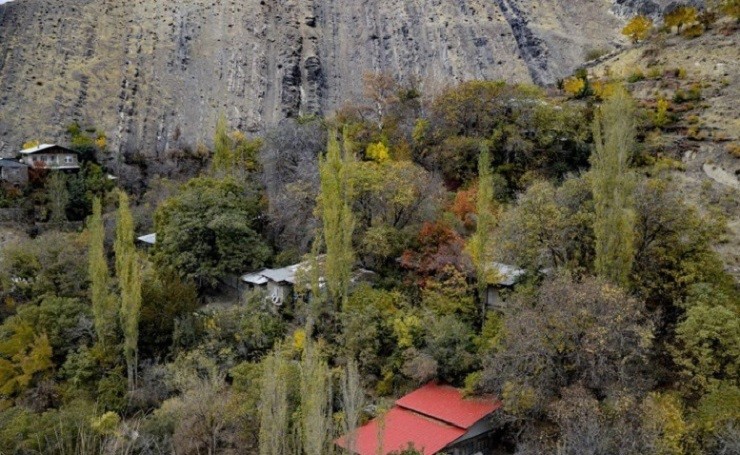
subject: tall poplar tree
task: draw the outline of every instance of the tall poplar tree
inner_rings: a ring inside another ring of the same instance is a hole
[[[117,309],[116,300],[109,290],[110,278],[108,267],[105,255],[104,242],[105,235],[102,214],[101,200],[96,197],[93,201],[93,212],[88,221],[89,239],[88,262],[88,273],[90,282],[91,298],[95,329],[99,343],[107,348],[111,347],[115,344],[116,332],[116,313]]]
[[[115,246],[116,260],[116,273],[118,278],[121,298],[121,303],[119,316],[124,339],[124,354],[126,361],[129,390],[135,390],[136,382],[138,358],[138,350],[139,322],[142,298],[141,293],[141,269],[133,240],[134,236],[134,227],[127,194],[120,190]]]
[[[595,149],[591,157],[591,178],[595,209],[594,231],[595,237],[595,268],[598,275],[622,286],[627,285],[635,253],[634,238],[635,216],[633,206],[634,175],[629,168],[629,161],[636,144],[635,108],[634,101],[626,90],[620,87],[601,106],[594,119],[593,130]]]
[[[212,170],[217,177],[221,177],[227,175],[231,175],[234,165],[234,154],[231,137],[229,137],[228,124],[225,116],[222,113],[217,120],[214,138],[214,153],[212,161]]]
[[[55,224],[60,224],[67,221],[66,208],[69,202],[69,192],[67,188],[67,180],[64,173],[60,172],[53,172],[50,176],[47,182],[47,190],[49,203],[50,217],[50,221]]]
[[[265,357],[262,362],[263,368],[259,410],[260,418],[259,441],[259,455],[285,455],[289,454],[290,418],[288,381],[289,369],[288,361],[282,353],[281,344],[276,344],[273,353]]]
[[[307,335],[301,365],[300,395],[301,399],[301,431],[303,450],[306,455],[324,455],[330,452],[331,446],[331,433],[332,399],[330,373],[326,361],[321,354],[320,347]]]
[[[491,235],[494,225],[493,175],[489,148],[484,143],[481,147],[478,164],[478,172],[479,176],[476,206],[477,217],[476,232],[472,237],[469,246],[469,250],[476,270],[478,293],[481,304],[485,305],[486,292],[488,282],[494,277],[490,277],[492,257],[490,253],[492,248],[491,241]]]
[[[351,187],[350,170],[353,157],[347,140],[344,148],[340,147],[335,130],[329,134],[326,156],[321,158],[319,163],[320,183],[319,208],[323,225],[323,240],[326,246],[325,276],[330,297],[335,305],[339,305],[347,296],[355,256],[352,246],[352,236],[355,225],[355,219],[351,209]]]
[[[344,433],[346,436],[346,448],[352,453],[356,452],[357,438],[356,431],[359,425],[361,412],[363,407],[364,393],[360,380],[360,375],[357,363],[354,359],[350,359],[344,372],[343,372],[340,385],[341,389],[341,396],[342,408],[344,415]]]

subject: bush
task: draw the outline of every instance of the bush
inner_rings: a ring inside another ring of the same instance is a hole
[[[644,80],[645,78],[643,71],[638,69],[633,72],[628,76],[627,81],[627,82],[632,83],[633,83]]]
[[[576,77],[571,77],[563,80],[563,90],[568,94],[573,97],[578,97],[582,96],[586,87],[586,82],[584,79]]]
[[[684,28],[682,32],[682,36],[689,38],[696,38],[700,36],[704,33],[705,29],[704,25],[700,23],[696,23]]]
[[[597,49],[592,49],[587,52],[586,55],[586,61],[592,61],[598,59],[603,56],[608,54],[610,50],[603,48],[595,48]]]

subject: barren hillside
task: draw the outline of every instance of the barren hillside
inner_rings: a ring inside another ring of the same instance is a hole
[[[640,72],[646,78],[631,84],[633,94],[649,107],[660,97],[671,101],[671,115],[677,121],[660,135],[662,154],[680,161],[682,167],[674,172],[675,179],[681,184],[685,198],[702,208],[727,218],[728,230],[726,241],[718,247],[731,273],[740,279],[740,168],[740,112],[737,107],[740,96],[740,38],[736,24],[731,21],[722,21],[698,38],[690,39],[677,35],[649,40],[646,44],[628,49],[589,69],[595,78],[606,76],[627,78]],[[688,102],[677,102],[677,93],[690,94],[693,89],[699,98]]]
[[[407,80],[413,77],[428,94],[444,85],[470,79],[494,79],[548,83],[570,73],[590,51],[614,48],[624,42],[619,34],[625,16],[640,11],[655,15],[665,3],[646,0],[548,0],[535,2],[519,0],[412,0],[305,0],[268,1],[248,0],[151,0],[24,0],[0,6],[0,155],[12,155],[25,140],[61,141],[66,126],[73,120],[102,129],[108,135],[110,151],[139,152],[151,157],[207,140],[219,111],[226,114],[232,127],[255,132],[286,116],[326,113],[361,92],[363,72],[386,72]]]

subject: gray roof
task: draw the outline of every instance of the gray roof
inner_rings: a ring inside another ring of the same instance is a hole
[[[257,285],[261,285],[267,283],[268,279],[262,275],[258,272],[246,274],[241,277],[241,280],[247,283]]]
[[[253,284],[263,284],[268,281],[279,282],[286,282],[291,284],[295,284],[296,278],[296,274],[301,268],[308,267],[308,263],[305,262],[300,263],[277,269],[271,269],[267,268],[260,271],[244,275],[241,277],[242,281]]]
[[[308,270],[312,264],[309,260],[303,262],[276,269],[271,269],[267,268],[260,271],[254,272],[241,276],[241,280],[247,283],[255,285],[261,285],[271,281],[279,283],[284,283],[295,284],[297,274],[301,269]],[[374,272],[364,269],[356,269],[353,275],[352,281],[374,274]],[[317,261],[322,261],[325,255],[321,255],[317,257]],[[325,278],[319,277],[320,281],[323,282]]]
[[[517,282],[520,277],[526,273],[526,271],[515,266],[496,262],[491,263],[491,265],[496,270],[498,275],[500,278],[498,284],[505,286],[513,286]]]
[[[150,234],[144,235],[137,238],[137,240],[141,241],[141,242],[153,245],[156,243],[156,233],[152,233]]]
[[[0,158],[0,167],[15,168],[22,168],[29,167],[24,163],[22,163],[15,160],[10,159]]]

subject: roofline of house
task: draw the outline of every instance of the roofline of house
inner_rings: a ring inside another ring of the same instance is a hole
[[[31,155],[36,153],[40,153],[51,148],[57,147],[62,149],[68,152],[79,154],[79,152],[57,144],[41,144],[34,147],[27,148],[20,151],[19,153],[23,155]]]

